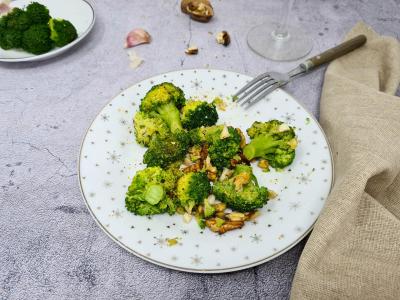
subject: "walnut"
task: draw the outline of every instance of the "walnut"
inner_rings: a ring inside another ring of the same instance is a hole
[[[228,221],[219,228],[218,232],[219,234],[223,234],[228,231],[236,229],[239,229],[243,227],[244,226],[244,222],[242,221]]]
[[[251,178],[250,179],[250,174],[245,172],[237,175],[234,179],[235,190],[237,191],[241,191],[243,188],[243,186],[249,183]]]
[[[228,46],[230,43],[230,36],[227,31],[220,31],[216,36],[217,43],[221,44],[225,46]]]
[[[198,54],[198,48],[195,46],[191,46],[189,47],[185,50],[186,55],[187,54],[190,55],[194,55]]]
[[[207,22],[213,17],[214,13],[213,8],[209,0],[182,0],[181,3],[181,11],[186,14],[190,15],[191,18],[197,21],[202,22]]]

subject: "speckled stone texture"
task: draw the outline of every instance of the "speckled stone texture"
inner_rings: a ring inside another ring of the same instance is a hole
[[[250,51],[246,43],[246,34],[249,28],[268,19],[275,19],[279,11],[279,1],[214,1],[215,16],[210,23],[204,24],[191,21],[179,11],[179,1],[118,1],[104,0],[95,2],[97,22],[90,36],[76,48],[61,56],[45,62],[12,64],[0,64],[0,299],[246,299],[288,299],[292,279],[304,242],[272,261],[257,267],[236,273],[217,275],[202,275],[181,273],[150,264],[130,254],[111,241],[97,226],[86,209],[79,190],[77,175],[77,159],[82,138],[91,121],[106,103],[121,90],[140,80],[162,72],[181,69],[207,67],[229,70],[255,75],[266,70],[287,70],[299,62],[277,63],[267,61]],[[336,44],[357,21],[362,20],[370,25],[379,33],[398,37],[400,30],[400,0],[371,1],[342,1],[300,0],[295,3],[291,19],[305,29],[314,40],[313,54]],[[286,89],[318,117],[320,91],[324,72],[322,68],[290,84]],[[154,42],[135,48],[145,62],[136,71],[130,68],[123,44],[126,33],[134,27],[143,27],[151,33]],[[226,48],[216,44],[211,34],[222,30],[230,31],[232,44]],[[198,56],[186,56],[183,51],[188,43],[198,45],[200,49]]]

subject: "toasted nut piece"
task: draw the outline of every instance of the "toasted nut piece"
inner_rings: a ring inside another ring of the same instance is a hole
[[[268,197],[269,199],[273,199],[277,197],[277,193],[274,191],[269,189],[268,192]]]
[[[236,128],[236,130],[239,134],[241,138],[240,145],[241,148],[244,148],[246,144],[246,139],[243,133],[240,128]]]
[[[206,144],[204,144],[201,149],[200,154],[200,159],[204,161],[204,159],[205,161],[208,155],[208,145]]]
[[[245,217],[245,221],[249,220],[249,219],[252,214],[252,212],[246,212],[244,213]]]
[[[191,46],[189,47],[185,50],[186,55],[187,54],[190,55],[194,55],[198,54],[198,48],[195,46]]]
[[[216,97],[212,102],[214,104],[215,104],[218,109],[224,111],[226,110],[227,106],[226,102],[223,101],[220,97]]]
[[[208,228],[210,228],[211,231],[215,232],[219,232],[220,226],[219,228],[216,224],[216,222],[215,218],[211,218],[213,219],[207,219],[205,222],[205,223]]]
[[[227,218],[231,221],[244,221],[245,219],[245,214],[238,212],[233,212],[231,213],[226,215]]]
[[[216,200],[215,195],[211,194],[212,195],[209,195],[207,199],[208,203],[212,205],[215,204],[216,204]]]
[[[221,44],[225,46],[228,46],[230,43],[230,37],[227,31],[220,31],[216,36],[217,43]]]
[[[191,18],[197,21],[202,22],[207,22],[212,18],[214,14],[212,5],[211,4],[208,0],[182,0],[181,5],[181,11],[191,16]]]
[[[184,165],[188,166],[192,164],[193,163],[191,159],[189,159],[191,158],[187,156],[189,155],[187,155],[184,160]]]
[[[205,168],[208,171],[210,171],[214,173],[217,173],[217,171],[216,167],[212,166],[211,161],[211,160],[210,156],[207,156],[204,162]]]
[[[283,123],[281,124],[280,124],[278,128],[278,132],[282,132],[290,130],[290,126],[288,124],[284,123]]]
[[[253,220],[257,218],[257,217],[261,215],[260,211],[255,210],[257,211],[247,212],[245,213],[246,221],[249,220]]]
[[[292,138],[294,139],[291,139],[288,143],[291,149],[296,149],[296,148],[298,144],[298,142],[296,138]]]
[[[230,221],[225,223],[219,228],[218,232],[221,234],[224,234],[225,232],[230,231],[236,229],[242,228],[244,224],[244,222],[242,221]]]
[[[226,138],[230,137],[230,134],[227,126],[224,126],[222,132],[221,130],[220,138],[221,140]]]
[[[269,171],[269,164],[267,160],[263,159],[261,159],[258,163],[258,167],[260,167],[262,169],[267,171],[268,169]]]
[[[223,181],[227,179],[232,175],[234,171],[227,168],[224,168],[219,179],[219,181]]]
[[[241,162],[235,159],[231,159],[230,161],[230,165],[233,167],[234,167]]]
[[[207,176],[210,181],[216,181],[217,177],[217,173],[211,172],[212,171],[207,171]]]
[[[185,214],[184,212],[183,219],[185,223],[190,223],[190,222],[192,219],[192,215],[186,212]]]
[[[226,208],[226,204],[224,203],[221,203],[213,205],[214,209],[215,207],[216,212],[224,212],[224,211]]]
[[[250,174],[248,173],[243,172],[243,173],[238,174],[234,179],[235,190],[238,191],[242,190],[243,186],[248,183],[250,182]]]
[[[204,210],[204,209],[203,205],[199,205],[197,208],[197,212],[200,214],[202,214]]]
[[[221,218],[221,219],[225,217],[225,212],[221,211],[219,212],[218,212],[214,215],[217,217]]]
[[[201,158],[201,155],[202,147],[198,146],[194,146],[190,148],[189,147],[188,153],[189,151],[189,155],[188,155],[191,161],[193,161],[197,160]]]

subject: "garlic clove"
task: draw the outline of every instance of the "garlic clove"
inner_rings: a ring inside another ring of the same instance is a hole
[[[135,46],[146,43],[150,43],[151,41],[151,37],[149,33],[143,29],[139,28],[137,29],[135,29],[129,32],[126,38],[125,45],[124,47],[127,48],[135,47]]]
[[[11,0],[0,0],[0,16],[4,14],[4,15],[8,13],[11,9],[10,5],[9,7],[10,1]]]

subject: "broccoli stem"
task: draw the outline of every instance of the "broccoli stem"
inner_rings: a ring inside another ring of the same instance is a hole
[[[183,130],[180,118],[180,113],[176,106],[172,103],[167,103],[169,104],[162,105],[158,107],[157,111],[160,115],[160,116],[167,124],[170,129],[173,133]]]
[[[150,185],[146,188],[145,195],[145,199],[149,204],[154,205],[158,204],[164,197],[165,196],[165,192],[163,187],[161,185],[153,184],[154,185]]]
[[[282,143],[280,140],[276,141],[273,139],[271,135],[262,135],[255,138],[247,145],[244,147],[243,152],[247,159],[250,160],[254,158],[261,157],[262,157],[269,153],[274,153],[277,147]]]

